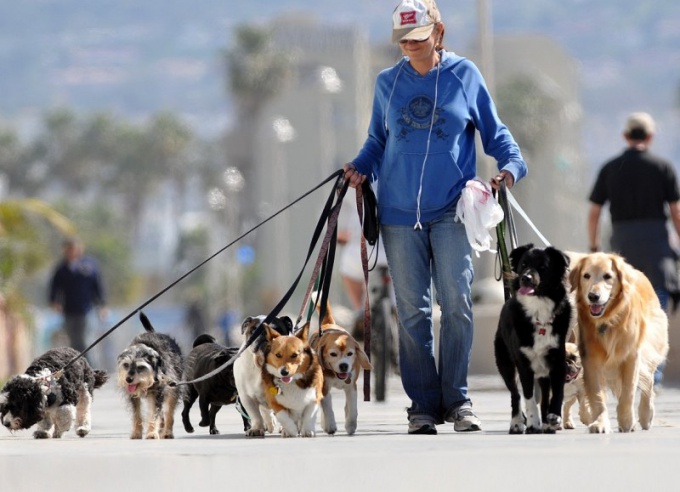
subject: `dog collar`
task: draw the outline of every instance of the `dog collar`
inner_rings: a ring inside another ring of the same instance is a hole
[[[538,335],[545,336],[547,333],[547,327],[552,326],[554,318],[554,315],[548,322],[544,323],[540,322],[537,318],[534,322],[535,327],[538,328],[538,332],[537,330]]]

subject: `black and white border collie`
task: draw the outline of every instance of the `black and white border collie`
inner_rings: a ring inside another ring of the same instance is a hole
[[[553,433],[561,427],[561,417],[566,368],[565,357],[565,344],[570,325],[572,309],[567,293],[566,280],[570,259],[561,251],[552,247],[540,249],[528,244],[512,250],[510,257],[513,273],[513,296],[506,301],[502,309],[494,342],[496,365],[511,395],[511,414],[510,434]],[[526,416],[523,415],[517,381],[518,374],[525,403]],[[540,400],[540,416],[538,406]]]

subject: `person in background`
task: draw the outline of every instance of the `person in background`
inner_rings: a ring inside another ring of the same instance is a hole
[[[479,131],[484,151],[496,159],[500,171],[490,182],[495,189],[502,180],[509,187],[526,175],[527,169],[519,148],[508,129],[498,118],[495,106],[481,74],[472,62],[443,48],[445,26],[434,0],[402,0],[393,12],[392,42],[399,43],[403,56],[394,66],[379,73],[376,80],[372,115],[365,144],[353,161],[344,165],[345,177],[355,189],[367,178],[379,180],[378,203],[380,230],[395,291],[399,323],[399,358],[402,383],[411,403],[408,411],[408,434],[437,434],[436,425],[451,422],[455,431],[480,431],[483,425],[473,411],[467,383],[473,336],[471,285],[473,278],[471,251],[464,224],[455,220],[456,205],[467,182],[477,176],[475,136]],[[434,352],[433,302],[435,298],[441,309],[438,361]]]
[[[663,309],[667,310],[670,297],[676,305],[680,298],[680,288],[678,284],[677,255],[670,245],[667,223],[669,216],[675,232],[680,235],[680,195],[674,169],[670,162],[652,153],[649,149],[656,131],[656,126],[651,114],[636,111],[628,117],[622,135],[627,144],[626,149],[601,167],[589,197],[591,203],[588,218],[588,234],[591,253],[601,250],[599,224],[603,206],[608,203],[612,227],[610,242],[611,249],[622,256],[633,266],[644,273],[652,283]],[[661,383],[663,376],[663,365],[655,373],[655,384]]]
[[[67,238],[63,244],[63,258],[55,267],[49,286],[48,299],[52,308],[63,315],[63,327],[69,339],[71,347],[82,352],[86,347],[87,319],[89,313],[96,305],[100,319],[104,319],[106,315],[105,298],[98,263],[91,257],[84,255],[84,246],[78,238]]]

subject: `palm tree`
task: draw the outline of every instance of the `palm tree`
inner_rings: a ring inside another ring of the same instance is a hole
[[[231,166],[236,166],[244,175],[246,188],[243,197],[254,197],[253,182],[256,175],[253,158],[255,151],[257,128],[263,109],[284,87],[291,74],[290,58],[284,53],[276,49],[268,29],[248,25],[237,27],[235,46],[226,55],[228,74],[228,90],[232,94],[236,107],[236,120],[238,124],[228,140],[229,145],[227,150]],[[254,207],[246,206],[241,209],[253,212]],[[255,205],[254,200],[249,205]]]
[[[76,232],[74,225],[64,216],[53,209],[43,201],[32,198],[0,201],[0,294],[4,297],[8,307],[19,310],[26,306],[20,289],[23,280],[40,269],[51,259],[47,246],[48,242],[41,237],[45,232],[45,224],[65,235],[72,235]]]
[[[0,379],[23,370],[30,359],[31,351],[27,327],[33,324],[28,308],[28,303],[22,294],[23,281],[44,266],[50,257],[45,245],[47,241],[40,239],[46,224],[64,234],[73,234],[75,229],[68,219],[55,211],[42,201],[34,199],[0,201],[0,345],[3,349],[0,359]]]

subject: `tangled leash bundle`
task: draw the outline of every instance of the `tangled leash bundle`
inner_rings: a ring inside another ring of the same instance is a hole
[[[293,201],[247,231],[204,260],[138,306],[120,320],[85,349],[67,363],[64,367],[45,377],[56,380],[62,376],[65,370],[85,355],[93,348],[136,314],[141,314],[142,309],[150,304],[175,286],[180,282],[233,245],[276,217],[331,181],[336,182],[327,201],[316,229],[314,235],[307,258],[308,260],[318,240],[326,218],[330,216],[334,198],[336,194],[336,189],[342,188],[341,184],[344,179],[344,173],[341,169],[333,173],[317,185]],[[206,379],[218,373],[235,360],[257,337],[263,331],[262,323],[269,322],[275,317],[291,296],[304,270],[304,265],[293,286],[279,304],[257,328],[241,350],[230,361],[208,375],[198,380]]]

